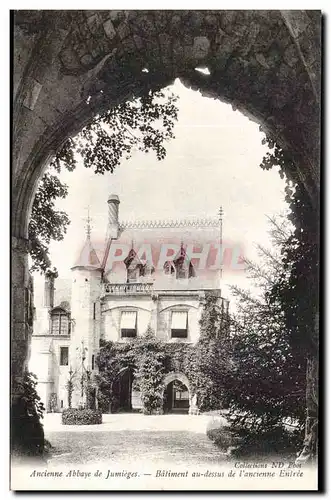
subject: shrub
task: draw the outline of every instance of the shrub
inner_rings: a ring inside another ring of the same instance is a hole
[[[232,430],[228,427],[222,427],[220,428],[215,428],[207,430],[207,435],[223,452],[227,452],[229,448],[235,447],[239,445],[242,440],[234,430]]]
[[[83,409],[71,408],[67,408],[62,413],[62,424],[67,425],[85,425],[102,424],[102,414],[100,410]]]
[[[299,428],[291,432],[280,426],[268,429],[263,432],[258,432],[254,430],[249,431],[245,428],[241,428],[233,426],[210,429],[207,432],[207,436],[224,452],[230,453],[234,457],[263,457],[276,455],[289,456],[294,456],[298,450],[302,439],[302,432]]]
[[[242,437],[240,444],[233,454],[238,457],[247,456],[266,456],[271,455],[294,456],[299,449],[303,438],[299,428],[295,432],[291,432],[280,426],[268,429],[261,433],[254,430],[248,434],[240,429],[237,430],[237,435]]]

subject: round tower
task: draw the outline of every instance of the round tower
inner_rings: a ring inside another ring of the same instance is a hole
[[[72,403],[73,407],[82,403],[81,389],[79,384],[81,379],[82,373],[93,369],[93,359],[99,347],[99,328],[101,281],[101,265],[97,254],[90,239],[90,226],[88,221],[86,240],[72,268],[71,311],[71,334],[69,356],[69,365],[76,374],[75,379],[75,389],[73,394]]]

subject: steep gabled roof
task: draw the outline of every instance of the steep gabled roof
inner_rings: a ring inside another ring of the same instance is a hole
[[[178,262],[182,262],[188,264],[190,263],[190,259],[188,255],[187,254],[186,250],[184,247],[183,243],[182,243],[178,252],[173,260],[174,263]]]

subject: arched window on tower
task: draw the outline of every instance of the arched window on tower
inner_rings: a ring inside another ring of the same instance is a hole
[[[51,310],[51,335],[69,335],[70,331],[69,326],[70,328],[70,313],[66,310],[62,308],[58,307]]]

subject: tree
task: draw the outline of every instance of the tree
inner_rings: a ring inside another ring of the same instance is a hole
[[[165,143],[174,137],[173,129],[177,116],[178,110],[176,106],[177,97],[167,89],[163,91],[147,91],[141,98],[123,103],[97,116],[74,138],[69,138],[52,161],[49,169],[41,179],[34,199],[29,227],[29,237],[31,244],[31,255],[33,262],[32,270],[44,272],[51,266],[48,247],[51,240],[59,241],[63,239],[70,221],[67,214],[62,211],[56,210],[55,205],[57,199],[66,197],[68,193],[68,187],[59,180],[58,176],[63,168],[73,172],[81,158],[86,168],[92,168],[97,175],[112,171],[121,164],[122,160],[130,158],[134,151],[154,152],[158,160],[164,159],[166,155]]]
[[[155,337],[154,332],[149,328],[143,338],[137,343],[136,350],[136,367],[135,375],[141,395],[144,413],[149,414],[158,413],[162,411],[163,403],[163,396],[164,388],[162,384],[165,372],[165,360],[166,356],[163,343]]]
[[[302,430],[305,418],[305,357],[300,350],[294,348],[291,341],[291,332],[286,325],[286,315],[281,301],[269,299],[271,294],[279,279],[279,273],[282,268],[281,242],[288,239],[289,235],[284,226],[284,219],[281,223],[271,218],[273,251],[259,246],[259,252],[262,264],[246,261],[249,276],[257,286],[258,294],[236,287],[230,287],[237,300],[237,310],[231,320],[231,354],[233,365],[225,380],[226,390],[225,398],[228,404],[234,426],[239,425],[250,433],[254,432],[261,435],[283,426],[285,419],[294,419]]]
[[[75,382],[74,381],[77,373],[76,372],[75,370],[74,372],[70,366],[69,372],[69,376],[67,380],[66,385],[68,400],[68,407],[71,408],[72,406],[72,397],[74,390],[75,386]]]
[[[65,233],[70,222],[67,213],[55,209],[55,203],[57,199],[66,197],[68,193],[67,186],[61,182],[57,176],[52,174],[51,171],[45,173],[40,182],[34,199],[29,226],[30,254],[33,264],[31,270],[34,271],[38,270],[45,273],[51,266],[51,262],[49,256],[48,247],[51,240],[59,241],[63,239]]]
[[[105,341],[101,340],[100,349],[96,357],[96,364],[98,368],[98,371],[95,375],[95,380],[98,390],[97,396],[100,410],[106,412],[110,411],[112,405],[115,401],[115,396],[113,386],[115,380],[122,369],[127,368],[133,371],[135,368],[134,342],[122,344],[116,344],[110,341]]]
[[[197,396],[197,403],[200,410],[205,411],[209,410],[220,409],[223,403],[223,395],[224,381],[230,367],[228,329],[228,322],[223,310],[219,304],[219,297],[212,295],[207,295],[204,301],[202,314],[200,321],[200,333],[199,340],[196,346],[196,359],[195,363],[196,377],[195,387]]]
[[[281,149],[272,138],[268,137],[265,140],[272,152],[266,154],[261,164],[261,168],[268,169],[278,165],[282,176],[287,173],[290,180],[287,180],[286,197],[291,211],[289,217],[296,228],[282,247],[282,271],[270,294],[270,301],[280,302],[284,311],[286,325],[290,333],[291,344],[301,350],[306,359],[306,415],[305,438],[300,460],[304,462],[314,458],[317,454],[318,400],[319,344],[319,204],[317,199],[314,204],[305,186],[297,177],[296,169],[290,153]]]

